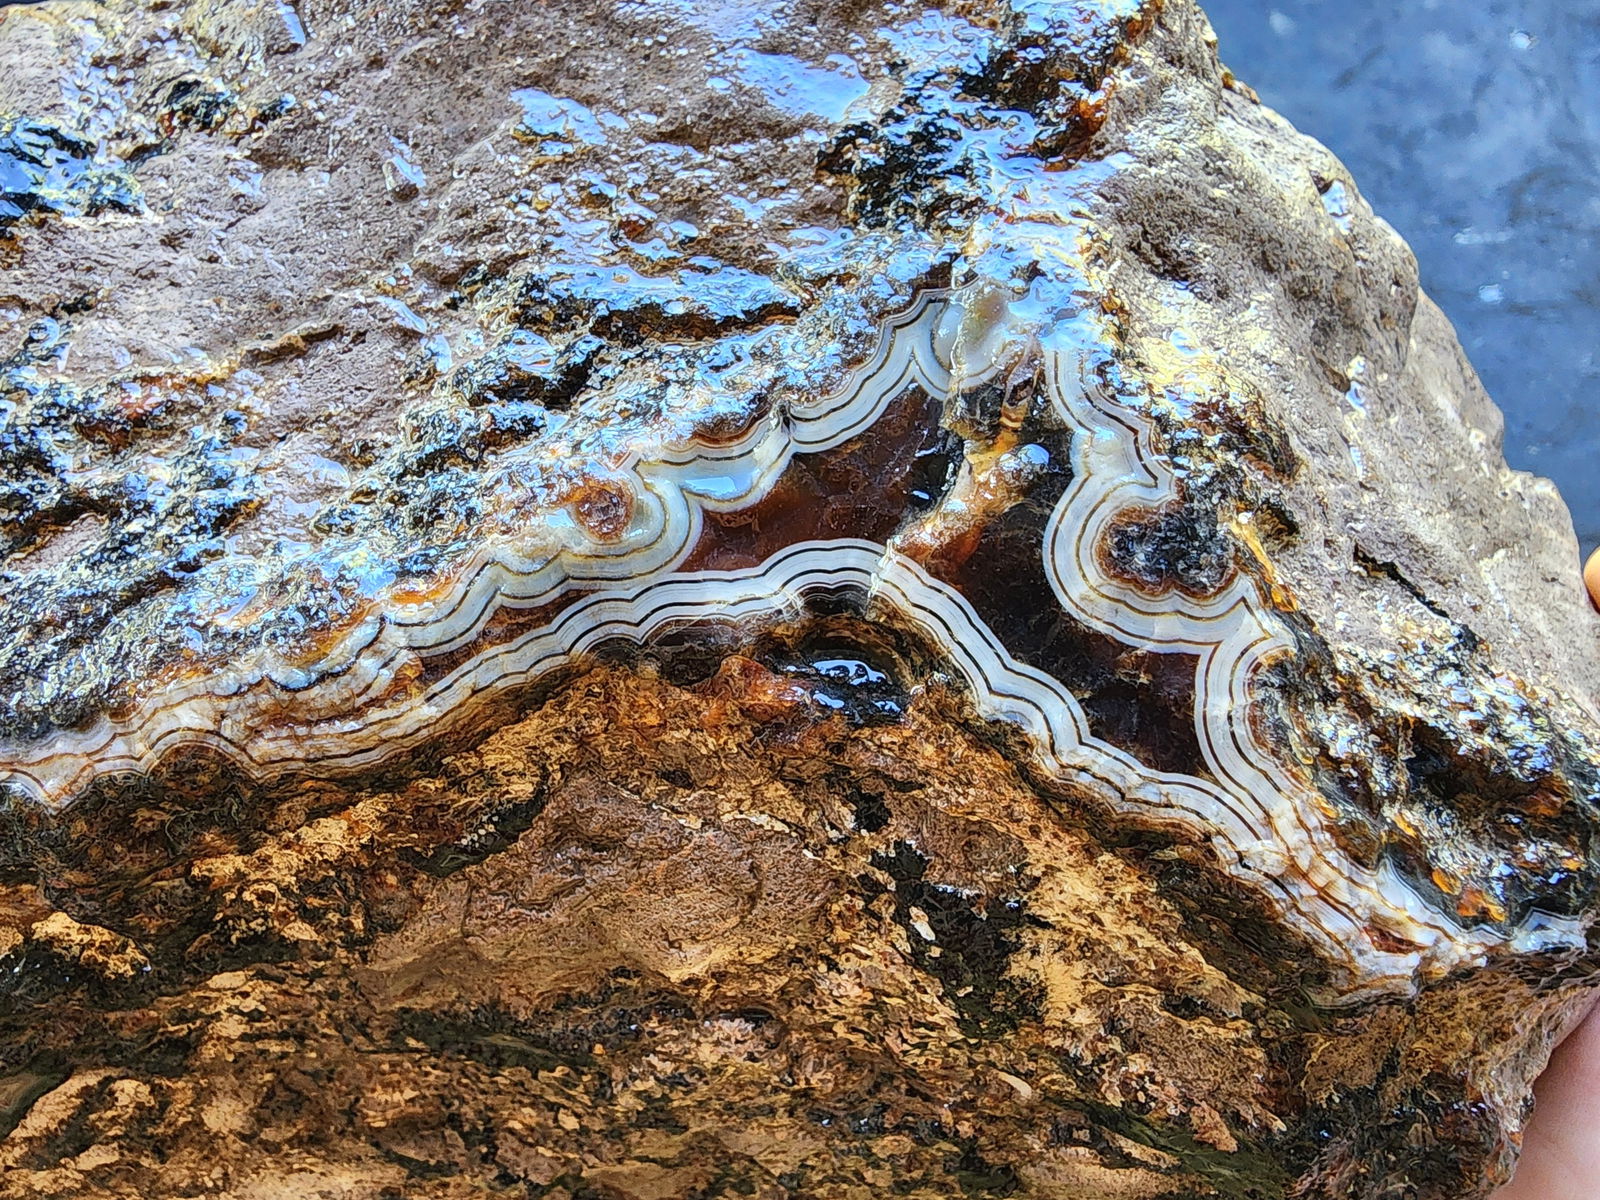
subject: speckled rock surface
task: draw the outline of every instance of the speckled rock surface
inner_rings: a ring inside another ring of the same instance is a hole
[[[1589,1005],[1600,797],[1600,622],[1582,594],[1570,521],[1553,488],[1500,463],[1498,418],[1397,239],[1330,155],[1293,132],[1220,67],[1205,18],[1186,1],[879,5],[51,4],[0,10],[0,550],[0,1131],[0,1196],[1060,1197],[1474,1197],[1507,1173],[1550,1044]]]

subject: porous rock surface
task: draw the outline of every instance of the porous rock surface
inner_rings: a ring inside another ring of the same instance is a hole
[[[0,9],[0,697],[0,1196],[663,1197],[1476,1197],[1509,1172],[1538,1070],[1590,997],[1600,792],[1600,622],[1582,597],[1570,520],[1550,485],[1504,468],[1491,406],[1401,244],[1326,151],[1296,134],[1221,67],[1204,16],[1187,0],[879,4],[51,3]]]

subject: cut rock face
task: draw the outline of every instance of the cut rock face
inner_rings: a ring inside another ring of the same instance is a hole
[[[707,1196],[1466,1197],[1509,1172],[1537,1070],[1588,999],[1600,796],[1600,622],[1583,597],[1570,521],[1553,489],[1499,462],[1498,421],[1404,249],[1327,152],[1296,134],[1220,67],[1205,18],[1188,2],[1012,3],[905,12],[848,6],[48,6],[0,14],[15,67],[0,88],[0,244],[8,263],[0,489],[0,768],[7,799],[0,910],[0,1194]]]

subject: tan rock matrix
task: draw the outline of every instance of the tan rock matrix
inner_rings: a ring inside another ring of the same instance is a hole
[[[1206,19],[1189,0],[951,0],[937,9],[887,3],[52,2],[0,11],[0,1197],[1061,1198],[1480,1197],[1511,1169],[1537,1071],[1590,996],[1600,828],[1600,619],[1585,598],[1570,521],[1552,486],[1503,466],[1499,421],[1402,245],[1327,151],[1298,135],[1222,67]]]

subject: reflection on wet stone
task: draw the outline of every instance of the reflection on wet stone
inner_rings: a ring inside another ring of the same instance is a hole
[[[129,4],[66,18],[49,6],[0,14],[22,67],[1,97],[30,138],[0,246],[19,281],[3,305],[0,813],[0,1196],[292,1190],[312,1174],[358,1196],[507,1189],[544,1196],[815,1195],[1469,1196],[1509,1168],[1531,1078],[1585,993],[1600,782],[1593,620],[1569,574],[1560,500],[1492,455],[1489,408],[1400,245],[1324,151],[1285,128],[1218,65],[1205,20],[1189,2],[1023,2],[911,14],[694,5],[405,13],[354,7]],[[90,202],[87,182],[122,171],[129,203]]]

